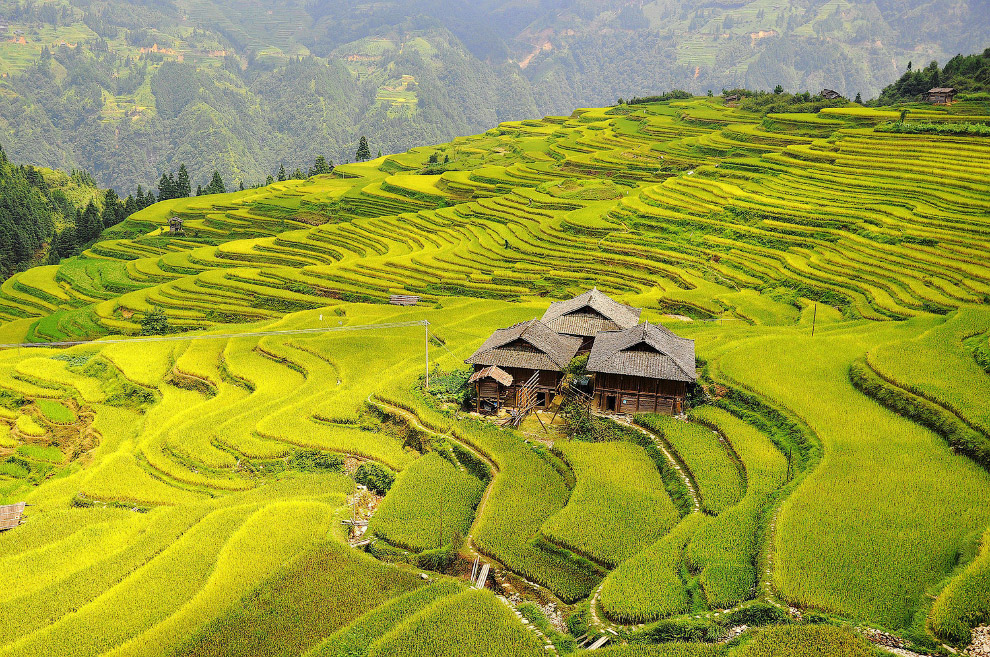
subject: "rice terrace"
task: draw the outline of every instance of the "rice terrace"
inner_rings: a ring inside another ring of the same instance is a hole
[[[660,99],[500,125],[479,135],[335,168],[333,173],[227,194],[164,201],[135,213],[79,256],[11,276],[0,292],[0,656],[91,655],[521,656],[583,654],[638,656],[876,655],[889,648],[933,655],[965,650],[990,622],[990,150],[987,102],[961,100],[948,107],[917,106],[907,115],[850,103],[813,113],[755,114],[717,97]]]

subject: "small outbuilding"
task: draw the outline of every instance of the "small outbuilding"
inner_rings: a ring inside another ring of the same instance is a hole
[[[954,88],[943,88],[931,88],[924,96],[924,100],[929,103],[941,105],[949,105],[953,102],[957,92]]]
[[[732,103],[740,101],[740,94],[730,94],[723,98],[724,103]]]
[[[821,91],[819,95],[827,100],[835,100],[841,98],[842,96],[840,93],[834,90],[825,88]]]
[[[184,234],[183,227],[183,218],[176,216],[172,216],[169,220],[169,234],[175,235],[179,235]]]
[[[694,341],[677,336],[665,327],[646,323],[623,330],[600,333],[596,338],[587,365],[587,370],[594,374],[594,402],[599,411],[607,413],[655,413],[676,414],[683,411],[688,385],[697,382]]]
[[[4,531],[12,529],[20,525],[22,521],[23,512],[26,506],[24,502],[11,505],[0,506],[0,531]]]
[[[552,303],[542,317],[542,322],[553,331],[565,335],[581,338],[580,353],[590,351],[596,335],[604,331],[615,331],[633,327],[638,323],[641,313],[641,309],[619,303],[597,289],[593,289],[569,300]]]
[[[503,329],[497,329],[465,363],[475,366],[474,371],[468,382],[476,386],[479,413],[495,413],[501,408],[545,408],[550,405],[563,377],[563,372],[577,353],[581,343],[581,338],[557,334],[539,320],[534,319]]]

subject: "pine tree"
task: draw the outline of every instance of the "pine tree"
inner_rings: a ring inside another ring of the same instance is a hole
[[[362,135],[359,140],[359,145],[354,159],[359,162],[370,159],[370,151],[366,137]]]
[[[169,175],[162,174],[158,187],[158,200],[167,200],[175,198],[175,186],[174,182]]]
[[[102,223],[104,227],[108,228],[116,225],[123,220],[123,208],[120,200],[114,189],[108,189],[104,199],[104,209],[102,215]]]
[[[218,171],[214,171],[211,181],[204,191],[205,194],[219,194],[226,193],[225,185]]]
[[[382,155],[382,151],[380,148],[378,149],[377,158],[381,158],[383,154]]]
[[[176,192],[176,198],[183,198],[191,196],[191,181],[185,164],[183,162],[179,168],[175,192]]]
[[[280,183],[287,179],[286,172],[284,164],[280,164],[280,168],[278,172],[277,179]]]
[[[76,229],[80,242],[87,243],[96,239],[100,234],[103,228],[102,221],[100,214],[94,202],[90,201],[85,210],[77,216],[78,220],[76,225]]]
[[[125,219],[131,216],[132,214],[140,209],[136,200],[133,196],[129,195],[124,202],[123,217]]]
[[[136,191],[135,196],[135,203],[138,210],[142,209],[146,207],[145,200],[145,196],[141,185],[139,184]]]
[[[196,196],[202,196],[204,192],[203,193],[203,189],[201,185],[197,185]]]
[[[271,185],[274,183],[274,179],[272,175],[269,174],[266,179],[266,185]]]
[[[861,93],[857,92],[854,102],[858,104],[862,104],[862,100]]]
[[[245,190],[245,186],[243,180],[240,180],[239,183],[239,189],[240,191],[244,191]]]
[[[316,158],[314,165],[309,172],[309,176],[328,174],[332,172],[332,166],[329,164],[324,156],[321,155]]]

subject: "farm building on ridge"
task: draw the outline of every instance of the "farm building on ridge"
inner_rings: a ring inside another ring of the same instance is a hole
[[[604,331],[614,331],[633,327],[637,324],[642,310],[620,303],[594,288],[570,300],[552,303],[542,317],[542,322],[555,332],[565,335],[580,337],[582,341],[579,352],[586,352],[591,350],[595,336]]]
[[[948,105],[953,102],[957,91],[953,88],[939,88],[931,88],[924,96],[925,101],[933,104]]]
[[[503,407],[527,407],[546,408],[552,400],[561,383],[563,372],[577,353],[582,339],[556,333],[539,320],[534,319],[508,328],[496,330],[466,362],[475,366],[475,371],[468,383],[476,385],[478,411],[492,413]]]
[[[840,98],[843,96],[838,92],[831,89],[826,88],[821,91],[819,95],[827,100],[835,100]]]
[[[478,412],[494,415],[504,408],[521,408],[527,414],[531,408],[548,408],[561,390],[564,372],[575,356],[590,351],[586,369],[592,379],[578,385],[573,380],[569,385],[588,395],[585,399],[602,413],[661,413],[674,414],[683,412],[688,385],[696,382],[694,340],[680,338],[663,326],[638,322],[643,310],[617,302],[595,288],[572,299],[551,304],[541,320],[533,320],[495,331],[465,363],[475,366],[468,383],[475,388]]]
[[[604,412],[631,413],[641,412],[674,414],[682,412],[688,384],[696,382],[695,347],[693,340],[679,337],[664,327],[645,323],[625,330],[605,332],[596,337],[586,368],[595,376],[593,397],[599,410]]]

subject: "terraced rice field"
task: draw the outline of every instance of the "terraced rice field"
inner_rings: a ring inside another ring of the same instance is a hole
[[[0,285],[0,335],[6,343],[83,341],[80,345],[0,349],[0,504],[26,500],[28,523],[0,535],[0,571],[17,585],[0,588],[0,655],[285,654],[332,655],[465,654],[562,654],[607,633],[615,655],[770,654],[779,647],[833,643],[852,656],[865,645],[843,629],[808,626],[763,631],[730,648],[692,643],[788,605],[850,625],[875,624],[925,650],[943,641],[964,646],[973,625],[989,620],[990,428],[988,409],[990,145],[984,138],[875,133],[884,113],[841,112],[753,117],[708,98],[642,106],[578,110],[571,116],[504,124],[482,135],[336,169],[335,174],[227,195],[164,202],[130,217],[80,257],[19,274]],[[695,342],[709,399],[679,420],[648,415],[599,444],[513,431],[470,417],[422,390],[426,348],[435,375],[457,370],[492,330],[542,314],[548,304],[594,285]],[[467,584],[475,557],[494,569],[487,587],[537,601],[571,619],[571,627],[520,620],[511,604]],[[396,473],[383,499],[358,491],[350,472],[369,461]],[[162,310],[176,333],[166,341],[99,340],[138,334],[153,309]],[[365,546],[346,546],[346,524],[370,513]],[[451,158],[447,172],[418,175],[434,152]],[[162,229],[175,213],[185,219],[186,235],[170,237]],[[404,309],[386,302],[397,293],[420,295],[421,304]],[[675,644],[636,647],[661,636]]]

